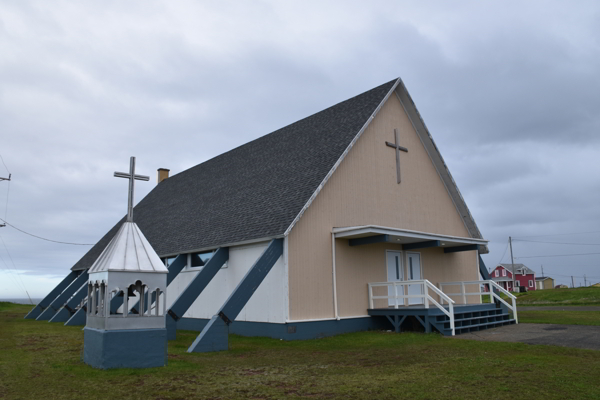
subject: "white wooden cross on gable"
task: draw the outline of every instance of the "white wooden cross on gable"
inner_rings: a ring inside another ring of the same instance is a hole
[[[408,149],[399,145],[398,134],[397,129],[394,129],[395,141],[395,143],[391,143],[386,141],[386,146],[391,147],[395,149],[396,157],[397,184],[401,184],[400,160],[400,151],[407,152],[408,152]]]
[[[125,178],[129,179],[128,209],[127,218],[127,222],[133,222],[133,213],[134,191],[134,180],[149,181],[149,176],[135,175],[135,157],[131,156],[130,159],[130,168],[129,173],[117,172],[113,173],[115,177]]]

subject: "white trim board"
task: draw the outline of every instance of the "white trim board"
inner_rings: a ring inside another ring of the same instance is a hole
[[[382,234],[410,239],[429,240],[439,240],[454,244],[468,244],[487,245],[488,241],[484,239],[469,238],[447,235],[443,235],[425,232],[372,225],[365,225],[367,226],[345,227],[332,228],[332,232],[336,238],[351,238],[364,237]]]
[[[284,233],[285,236],[289,235],[291,229],[295,226],[306,210],[312,203],[316,197],[345,158],[349,152],[359,139],[391,95],[395,91],[397,86],[401,83],[401,79],[398,78],[391,89],[380,103],[371,116],[356,135],[339,158],[312,195],[299,213]]]

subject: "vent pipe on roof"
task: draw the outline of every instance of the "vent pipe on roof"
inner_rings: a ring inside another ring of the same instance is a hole
[[[170,169],[160,168],[156,171],[158,171],[158,175],[157,184],[160,183],[170,177],[169,176]]]

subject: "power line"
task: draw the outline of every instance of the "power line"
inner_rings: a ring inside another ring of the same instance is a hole
[[[553,242],[539,241],[531,240],[513,239],[513,241],[526,242],[538,243],[553,244],[574,245],[581,245],[596,246],[600,246],[600,243],[585,243],[565,242]]]
[[[12,263],[15,270],[18,270],[10,253],[1,235],[0,237],[0,241],[2,241],[2,243]],[[31,304],[33,304],[33,303],[29,294],[19,274],[17,274],[17,276],[26,294],[29,299]]]
[[[0,256],[0,262],[1,260],[4,266],[3,267],[3,268],[10,276],[16,286],[21,288],[24,289],[25,289],[16,278],[15,275],[15,274],[11,268],[9,266],[1,255]]]
[[[522,236],[521,238],[541,237],[560,236],[576,235],[583,234],[596,233],[600,233],[600,231],[591,231],[587,232],[580,232],[572,233],[556,234],[542,235]],[[518,238],[512,238],[515,239],[520,239]]]
[[[502,256],[497,264],[501,264],[501,263],[504,258],[504,256],[505,256],[509,246],[508,240],[504,251],[504,252]]]
[[[581,253],[577,254],[571,254],[551,255],[542,255],[530,256],[514,257],[518,259],[529,258],[548,257],[555,257],[574,256],[591,255],[595,255],[600,254],[600,253]]]
[[[0,159],[2,162],[8,173],[10,174],[10,172],[4,161],[2,156],[1,155],[0,153]]]
[[[600,277],[596,276],[590,276],[584,275],[580,276],[574,275],[569,275],[553,273],[550,275],[564,277],[569,277],[573,276],[576,278],[582,278],[586,277],[589,279],[600,279]]]
[[[75,243],[58,241],[41,237],[24,231],[9,223],[5,220],[1,218],[0,217],[0,221],[2,221],[7,225],[23,233],[41,240],[47,241],[60,244],[73,245],[78,245],[93,246],[96,244]]]
[[[9,199],[10,185],[11,181],[9,179],[7,189],[6,201],[5,208],[5,219],[7,218],[7,214],[8,204]]]

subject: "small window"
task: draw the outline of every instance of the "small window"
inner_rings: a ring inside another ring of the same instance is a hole
[[[502,276],[505,277],[506,277],[506,271],[504,268],[502,271]]]
[[[533,281],[531,280],[529,280],[529,287],[533,287]]]
[[[165,266],[168,268],[172,263],[175,259],[177,257],[171,257],[169,258],[165,258]]]
[[[499,277],[499,272],[497,269],[495,272],[495,277]]]
[[[185,270],[189,271],[202,269],[205,264],[211,259],[215,252],[216,251],[209,251],[195,254],[199,257],[192,259],[191,254],[188,254],[188,264],[185,269]],[[223,268],[227,268],[227,263],[226,261],[222,267]]]

